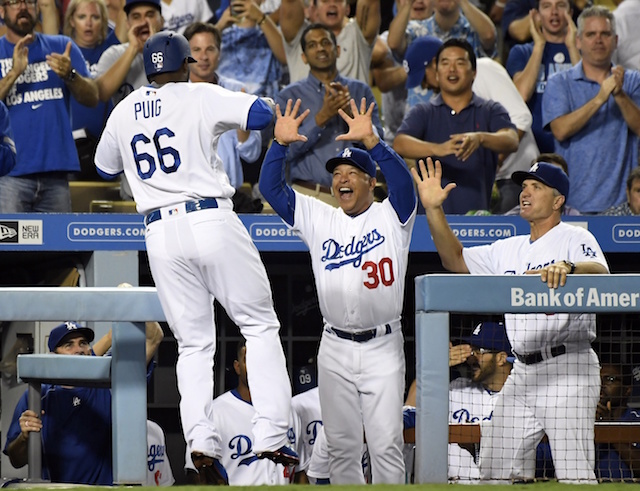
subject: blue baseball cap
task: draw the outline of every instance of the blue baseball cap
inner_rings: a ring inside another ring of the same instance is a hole
[[[519,185],[522,185],[523,181],[527,179],[534,179],[556,190],[567,199],[569,195],[569,179],[566,173],[558,166],[547,162],[537,162],[532,166],[528,172],[524,171],[517,171],[512,174],[511,179]]]
[[[354,166],[362,170],[371,177],[376,177],[376,164],[367,151],[352,147],[344,149],[335,157],[328,160],[326,164],[326,169],[329,173],[333,173],[334,169],[341,164],[346,164]]]
[[[126,0],[124,8],[125,13],[128,14],[133,7],[139,4],[145,4],[150,5],[158,9],[158,11],[162,12],[161,5],[161,0]]]
[[[475,328],[471,337],[463,338],[463,342],[473,346],[499,352],[506,352],[508,357],[513,357],[511,345],[507,337],[505,327],[503,322],[480,322]]]
[[[88,342],[92,342],[95,337],[94,331],[90,328],[81,326],[74,322],[68,321],[61,324],[52,329],[49,336],[48,343],[49,350],[53,352],[70,335],[82,335],[86,338]]]
[[[436,55],[443,42],[438,38],[434,36],[422,36],[411,42],[407,48],[403,62],[403,66],[407,74],[406,88],[412,88],[420,85],[425,75],[424,70],[431,62]]]

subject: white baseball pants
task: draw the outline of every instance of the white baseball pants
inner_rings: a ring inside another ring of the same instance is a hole
[[[172,331],[178,342],[177,383],[181,397],[180,408],[182,425],[188,448],[215,457],[220,457],[220,439],[213,425],[211,407],[214,394],[213,368],[216,340],[213,300],[218,300],[246,338],[248,379],[257,416],[254,422],[255,452],[277,449],[288,443],[287,432],[289,425],[291,390],[282,346],[279,336],[279,323],[274,310],[270,285],[258,252],[243,224],[231,208],[230,200],[219,200],[222,208],[185,213],[183,208],[178,212],[147,225],[146,240],[149,262],[162,306]]]
[[[569,353],[532,365],[526,365],[517,361],[503,388],[497,396],[491,421],[483,422],[480,449],[480,473],[482,479],[515,480],[528,480],[535,478],[536,447],[546,432],[551,448],[557,480],[565,482],[596,482],[594,470],[595,462],[594,427],[596,409],[600,394],[600,368],[597,356],[592,349]]]
[[[361,462],[363,433],[369,450],[373,484],[382,483],[405,484],[405,470],[403,456],[403,421],[402,414],[405,380],[405,360],[403,346],[403,336],[401,330],[360,343],[339,338],[325,330],[322,335],[318,357],[318,380],[321,408],[330,459],[330,484],[365,484]]]

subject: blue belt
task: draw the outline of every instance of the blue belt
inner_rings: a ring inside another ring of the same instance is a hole
[[[185,212],[188,213],[200,210],[218,208],[218,201],[214,198],[204,198],[204,199],[192,201],[185,202]],[[145,220],[146,225],[162,219],[162,216],[160,210],[156,210],[146,215]]]
[[[520,355],[515,353],[517,359],[521,362],[527,365],[536,364],[542,362],[545,358],[540,350],[539,352],[536,352],[524,355]],[[556,357],[566,353],[566,345],[561,345],[560,346],[552,347],[549,351],[551,356],[545,359],[547,359]]]
[[[356,332],[350,332],[331,327],[331,331],[339,338],[345,339],[360,343],[366,342],[376,337],[377,329],[373,329],[364,331]],[[385,325],[386,328],[385,335],[392,332],[391,326],[388,324]]]

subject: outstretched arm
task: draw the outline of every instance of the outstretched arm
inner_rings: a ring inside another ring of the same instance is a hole
[[[443,265],[449,271],[460,273],[470,273],[462,255],[463,247],[449,226],[442,207],[443,203],[451,191],[456,187],[456,183],[449,183],[443,189],[441,185],[442,167],[437,159],[434,164],[431,158],[427,158],[426,165],[422,159],[418,163],[420,174],[415,167],[410,170],[418,188],[419,197],[425,209],[429,228]]]
[[[339,114],[349,126],[349,130],[346,134],[337,136],[336,140],[361,141],[378,164],[386,179],[389,191],[389,199],[401,222],[405,223],[411,215],[417,204],[417,200],[410,173],[403,159],[376,135],[373,129],[372,117],[375,106],[372,102],[367,109],[366,98],[361,99],[359,112],[354,99],[350,101],[352,116],[340,109]]]
[[[306,141],[306,137],[298,133],[299,127],[310,112],[307,108],[301,115],[297,115],[301,102],[299,98],[293,106],[293,102],[290,98],[287,102],[284,114],[281,114],[280,106],[276,104],[276,122],[274,130],[274,140],[265,157],[261,170],[259,180],[259,188],[261,193],[281,218],[292,227],[294,223],[295,199],[295,194],[291,188],[286,182],[284,174],[284,166],[288,144],[298,141]]]

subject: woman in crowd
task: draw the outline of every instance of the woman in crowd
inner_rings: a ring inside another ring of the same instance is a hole
[[[108,17],[107,8],[104,0],[71,0],[68,5],[64,19],[63,33],[73,39],[83,53],[90,73],[95,77],[95,68],[101,55],[108,47],[120,43],[114,31],[108,27]],[[104,103],[100,102],[95,108],[84,106],[71,99],[72,129],[79,132],[75,134],[81,163],[82,173],[88,173],[90,177],[95,175],[93,160],[93,152],[106,120],[112,108],[111,102]]]

